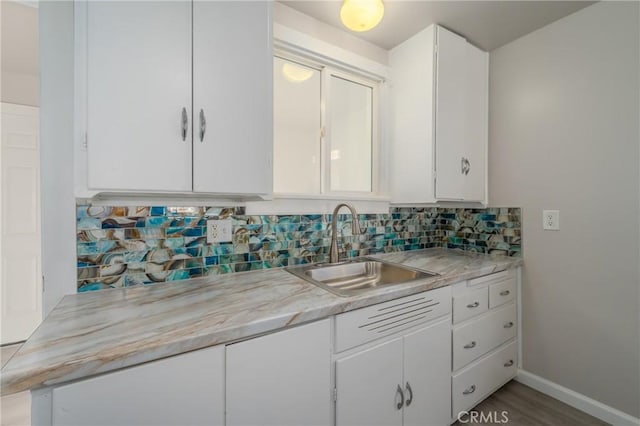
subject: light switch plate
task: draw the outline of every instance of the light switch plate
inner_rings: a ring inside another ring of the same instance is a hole
[[[224,219],[222,220],[208,220],[206,233],[207,237],[207,243],[232,242],[232,221],[229,219]]]
[[[559,210],[543,210],[543,230],[560,230],[559,217]]]

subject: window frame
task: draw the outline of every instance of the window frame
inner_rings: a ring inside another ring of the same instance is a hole
[[[278,188],[274,187],[273,197],[280,199],[354,199],[373,200],[388,199],[383,193],[382,182],[383,167],[381,159],[382,153],[382,142],[381,104],[380,100],[384,79],[344,66],[339,66],[324,58],[311,55],[304,55],[280,48],[274,48],[273,57],[299,64],[320,71],[320,127],[319,131],[320,155],[320,193],[298,193],[278,192]],[[331,191],[331,159],[330,112],[326,109],[330,107],[331,98],[330,85],[332,76],[340,78],[372,89],[371,158],[371,191]]]

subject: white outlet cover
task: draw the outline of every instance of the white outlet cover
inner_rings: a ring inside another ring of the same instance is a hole
[[[211,243],[232,242],[232,221],[229,219],[224,219],[222,220],[208,220],[206,233],[207,237],[207,243]]]
[[[559,210],[543,210],[543,230],[560,230],[560,225]]]

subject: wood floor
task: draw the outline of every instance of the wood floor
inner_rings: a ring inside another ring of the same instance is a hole
[[[510,426],[571,426],[608,425],[600,420],[533,389],[515,381],[511,381],[477,406],[472,410],[484,415],[484,419],[492,418],[498,421],[473,422],[468,415],[461,418],[466,423],[456,422],[453,426],[472,425],[489,425],[504,424]],[[508,421],[504,422],[502,415],[503,410]],[[481,419],[482,415],[475,418]]]

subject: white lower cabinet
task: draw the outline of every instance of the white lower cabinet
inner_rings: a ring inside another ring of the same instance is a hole
[[[452,378],[452,409],[455,417],[460,412],[475,406],[479,402],[516,375],[517,371],[517,341],[513,341],[479,360],[477,363],[454,374]]]
[[[224,346],[217,346],[153,362],[69,384],[34,392],[32,400],[32,425],[76,425],[80,426],[99,425],[111,426],[150,425],[224,425]]]
[[[282,426],[327,425],[331,424],[331,319],[326,319],[227,346],[226,397],[226,425],[278,425]]]
[[[450,396],[451,330],[450,303],[439,318],[422,325],[416,325],[409,329],[400,325],[408,320],[399,320],[396,334],[377,340],[372,336],[371,343],[356,347],[335,355],[335,417],[337,426],[366,425],[447,425],[450,417]],[[393,310],[414,310],[413,315],[422,316],[412,300],[397,299],[394,304],[385,306],[393,316]],[[450,301],[450,288],[433,291],[437,296],[425,300],[437,300],[443,295],[448,295]],[[379,305],[362,309],[377,312]],[[340,335],[340,321],[336,321],[336,334]],[[427,306],[424,314],[429,315],[431,306]],[[373,321],[385,321],[379,317],[375,315]],[[412,296],[404,299],[416,299]]]
[[[459,306],[464,315],[459,315],[452,328],[452,422],[457,420],[459,413],[469,410],[515,376],[517,372],[518,349],[517,330],[518,315],[515,301],[517,284],[517,269],[511,269],[453,285],[453,307]],[[478,314],[469,312],[483,305],[485,312]]]

